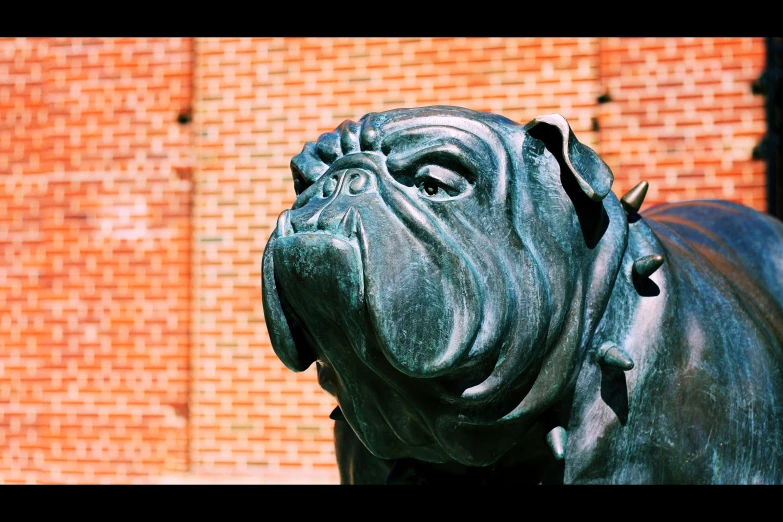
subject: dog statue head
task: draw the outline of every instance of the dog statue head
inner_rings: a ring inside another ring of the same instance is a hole
[[[273,349],[290,370],[303,371],[316,361],[320,386],[336,397],[347,421],[362,443],[376,456],[486,466],[501,458],[540,417],[555,408],[573,385],[619,269],[628,227],[621,205],[610,191],[613,173],[594,151],[577,140],[565,119],[558,115],[540,116],[523,127],[501,116],[454,107],[438,106],[368,114],[356,123],[347,121],[304,148],[291,162],[297,199],[291,210],[283,211],[263,256],[263,303]]]

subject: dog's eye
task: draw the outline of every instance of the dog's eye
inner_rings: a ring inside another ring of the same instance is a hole
[[[453,198],[463,194],[469,189],[470,185],[462,176],[446,168],[436,165],[427,165],[418,169],[414,178],[415,184],[419,189],[420,193],[426,198],[434,200],[444,200]]]
[[[432,180],[428,179],[423,182],[422,187],[425,193],[429,196],[433,196],[437,194],[439,190],[439,188],[436,183]]]

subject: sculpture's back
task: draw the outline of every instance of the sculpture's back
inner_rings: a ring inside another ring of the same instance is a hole
[[[578,395],[572,418],[572,447],[565,480],[622,483],[780,483],[783,478],[781,455],[783,421],[780,400],[783,395],[783,293],[779,292],[783,276],[783,226],[779,221],[741,206],[723,202],[705,201],[662,205],[644,213],[644,217],[630,226],[632,238],[636,226],[644,226],[666,260],[653,284],[636,287],[638,298],[610,300],[604,325],[595,335],[619,340],[634,359],[636,368],[621,375],[585,363],[577,385]]]
[[[301,372],[317,359],[319,382],[341,404],[336,416],[337,453],[343,482],[542,482],[697,483],[780,482],[783,390],[783,224],[740,206],[714,202],[661,206],[639,216],[645,183],[619,201],[611,193],[612,173],[594,152],[578,142],[562,116],[542,116],[523,127],[498,116],[446,106],[374,113],[322,136],[291,161],[298,202],[282,215],[265,251],[263,273],[265,314],[274,349],[289,368]]]

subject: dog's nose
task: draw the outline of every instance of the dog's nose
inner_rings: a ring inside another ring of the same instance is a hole
[[[358,212],[368,208],[376,207],[380,200],[377,186],[378,182],[373,173],[369,169],[354,165],[326,173],[316,193],[301,208],[293,210],[290,217],[290,222],[294,232],[301,232],[321,230],[340,234],[342,229],[340,225],[348,214],[349,209],[353,208]]]
[[[366,169],[352,167],[341,170],[329,175],[323,184],[323,197],[328,201],[318,213],[311,218],[318,229],[329,231],[343,235],[352,235],[347,233],[353,230],[357,210],[371,202],[377,194],[375,187],[376,182]]]
[[[338,194],[357,195],[365,192],[370,184],[370,176],[364,169],[354,168],[350,168],[333,173],[327,179],[323,185],[323,197],[328,198],[334,195],[337,190]]]

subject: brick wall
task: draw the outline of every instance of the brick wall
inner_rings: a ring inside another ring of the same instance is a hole
[[[450,104],[499,113],[522,123],[552,111],[565,115],[580,140],[596,149],[614,171],[618,196],[643,178],[652,182],[645,208],[660,202],[695,197],[719,197],[764,209],[764,165],[749,158],[764,129],[763,99],[750,95],[750,84],[763,70],[763,39],[449,38],[347,38],[207,39],[17,40],[0,40],[0,234],[0,328],[10,333],[0,340],[0,481],[133,481],[336,482],[330,413],[336,402],[316,385],[314,367],[300,375],[284,369],[269,345],[260,297],[260,263],[264,246],[279,213],[295,201],[288,163],[303,145],[346,120],[397,107]],[[176,117],[192,105],[193,123],[179,124]],[[611,101],[600,104],[595,100],[605,93]]]
[[[190,132],[176,122],[179,109],[191,103],[191,42],[187,40],[0,39],[0,333],[0,482],[122,482],[146,479],[152,474],[187,468],[190,206],[190,182],[186,180],[192,150]]]
[[[659,203],[688,199],[723,199],[739,202],[760,210],[766,207],[765,165],[763,161],[751,161],[751,153],[765,132],[764,99],[751,93],[750,84],[758,78],[764,67],[765,53],[764,40],[760,38],[602,38],[599,45],[600,64],[598,81],[602,94],[608,94],[612,100],[597,107],[600,139],[599,151],[616,176],[615,193],[621,194],[643,179],[651,182],[644,209]]]

